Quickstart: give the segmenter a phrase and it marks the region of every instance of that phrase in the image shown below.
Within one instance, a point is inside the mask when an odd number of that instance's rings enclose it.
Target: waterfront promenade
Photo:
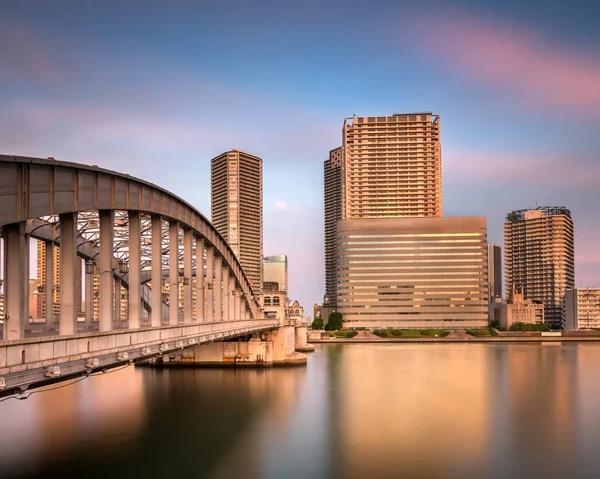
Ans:
[[[520,343],[527,342],[531,343],[564,342],[596,342],[600,341],[600,334],[595,335],[578,334],[571,332],[567,332],[567,335],[550,335],[546,336],[514,335],[509,333],[505,335],[501,333],[497,336],[474,337],[468,334],[463,330],[453,330],[447,337],[395,338],[382,338],[369,331],[359,331],[355,337],[351,338],[325,337],[327,333],[323,332],[320,338],[314,337],[314,333],[309,336],[308,343],[324,343],[328,344],[343,343],[436,343],[509,343],[516,342]]]

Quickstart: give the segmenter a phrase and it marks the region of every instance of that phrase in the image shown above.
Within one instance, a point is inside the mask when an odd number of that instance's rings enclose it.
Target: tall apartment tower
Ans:
[[[505,284],[507,296],[514,286],[522,291],[526,299],[543,301],[545,322],[558,326],[562,326],[562,301],[567,289],[574,289],[574,227],[570,212],[566,207],[539,207],[535,209],[516,210],[508,214],[504,226],[505,256]]]
[[[338,221],[342,219],[342,146],[330,151],[329,157],[324,163],[324,215],[325,237],[325,296],[324,305],[335,308],[337,305],[337,259],[336,236],[336,226]]]
[[[263,283],[270,282],[276,282],[278,285],[278,291],[282,291],[288,294],[288,263],[286,255],[276,255],[274,256],[268,256],[264,258],[263,268]]]
[[[501,266],[502,262],[501,247],[495,244],[488,244],[488,255],[487,259],[488,267],[488,277],[489,299],[490,303],[494,303],[494,298],[502,298],[502,273]]]
[[[262,191],[262,158],[234,149],[223,153],[211,160],[211,220],[216,229],[228,243],[236,255],[246,275],[255,294],[260,294],[262,287],[263,257],[263,214]]]
[[[388,116],[345,118],[343,127],[342,166],[342,219],[421,217],[440,217],[442,213],[442,193],[440,127],[439,115],[428,113],[413,113]]]
[[[60,248],[55,245],[52,247],[53,255],[54,276],[53,280],[55,288],[52,294],[52,304],[54,304],[55,314],[59,314],[60,260]],[[83,266],[82,259],[78,257],[76,262],[77,268],[76,300],[77,316],[81,317],[86,313],[83,309]],[[42,287],[45,283],[46,248],[43,241],[37,241],[37,284]],[[38,316],[42,318],[45,317],[46,305],[46,296],[49,292],[45,290],[38,294],[37,299],[37,308]]]

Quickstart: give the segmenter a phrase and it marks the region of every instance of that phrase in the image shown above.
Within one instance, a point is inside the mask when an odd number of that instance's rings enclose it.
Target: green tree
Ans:
[[[311,324],[311,329],[316,330],[322,330],[323,328],[324,323],[322,318],[320,317],[316,317]]]
[[[331,331],[340,330],[342,329],[342,325],[343,315],[338,312],[334,312],[329,315],[328,322],[325,327],[325,329]]]

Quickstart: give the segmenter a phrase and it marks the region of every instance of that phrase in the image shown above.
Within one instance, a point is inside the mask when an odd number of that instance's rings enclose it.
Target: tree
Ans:
[[[342,325],[343,315],[338,312],[334,312],[329,315],[328,322],[325,327],[325,329],[331,331],[340,330],[342,329]]]
[[[323,328],[324,323],[322,318],[320,317],[316,317],[311,324],[311,329],[316,330],[322,330]]]

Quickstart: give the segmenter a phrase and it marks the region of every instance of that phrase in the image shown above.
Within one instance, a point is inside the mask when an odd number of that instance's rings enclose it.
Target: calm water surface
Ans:
[[[310,356],[308,368],[257,370],[157,370],[131,367],[116,373],[90,378],[70,387],[38,394],[25,401],[8,400],[0,404],[0,477],[249,478],[375,478],[384,477],[600,478],[600,344],[570,344],[535,345],[445,344],[413,345],[322,345]]]

